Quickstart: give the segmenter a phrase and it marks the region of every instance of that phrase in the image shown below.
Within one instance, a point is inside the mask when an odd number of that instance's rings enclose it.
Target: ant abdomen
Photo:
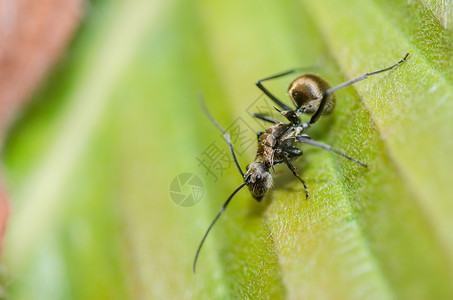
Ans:
[[[288,89],[288,93],[293,103],[301,112],[309,114],[314,114],[317,110],[321,102],[323,95],[331,86],[324,80],[318,76],[313,74],[306,74],[295,79],[290,85]],[[322,114],[327,114],[333,111],[335,104],[335,97],[333,93],[328,96],[324,109],[323,108]]]

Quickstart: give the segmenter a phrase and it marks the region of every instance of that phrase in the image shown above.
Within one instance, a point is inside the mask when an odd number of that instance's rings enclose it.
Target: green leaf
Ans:
[[[96,2],[67,57],[58,69],[8,136],[3,156],[13,194],[14,209],[5,246],[5,262],[11,283],[9,294],[19,299],[172,298],[369,299],[447,299],[453,297],[453,254],[451,183],[453,110],[452,35],[448,9],[433,1],[355,1],[349,0],[289,1],[183,1],[168,3],[136,0],[125,3],[121,1]],[[295,163],[309,190],[311,198],[306,202],[303,187],[284,166],[276,167],[276,186],[260,204],[244,190],[237,194],[214,228],[201,251],[196,274],[192,274],[192,261],[200,239],[229,194],[243,182],[232,164],[216,181],[197,161],[212,144],[228,154],[226,143],[198,106],[197,95],[202,90],[208,108],[223,127],[240,121],[252,128],[246,136],[253,146],[235,144],[242,167],[253,160],[256,148],[255,130],[260,127],[249,115],[260,92],[253,84],[256,80],[295,67],[308,67],[334,85],[362,74],[390,66],[409,52],[410,56],[402,66],[338,91],[335,113],[322,118],[309,133],[314,137],[370,165],[368,170],[334,154],[305,145],[303,158]],[[204,183],[204,197],[197,206],[186,208],[171,202],[169,185],[177,175],[188,172],[198,175]],[[285,93],[294,76],[265,84],[288,103]]]

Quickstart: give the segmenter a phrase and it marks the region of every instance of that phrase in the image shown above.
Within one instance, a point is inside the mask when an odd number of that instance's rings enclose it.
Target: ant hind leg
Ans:
[[[256,83],[257,87],[261,90],[273,101],[285,111],[289,110],[293,110],[291,108],[282,102],[278,99],[267,89],[262,85],[262,82],[274,79],[288,75],[293,73],[297,71],[297,69],[293,69],[288,71],[271,76],[257,81]]]

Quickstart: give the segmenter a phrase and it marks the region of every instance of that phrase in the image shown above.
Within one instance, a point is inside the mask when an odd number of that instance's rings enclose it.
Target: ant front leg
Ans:
[[[282,151],[286,153],[289,159],[290,159],[303,155],[303,151],[300,149],[296,147],[292,146],[289,146],[282,149]]]
[[[308,189],[305,182],[297,173],[297,171],[295,167],[291,162],[289,157],[287,154],[285,161],[285,163],[292,172],[295,177],[303,184],[305,191],[307,201],[309,196]]]

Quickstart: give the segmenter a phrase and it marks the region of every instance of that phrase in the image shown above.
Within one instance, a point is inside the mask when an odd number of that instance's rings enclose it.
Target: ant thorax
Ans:
[[[303,132],[305,128],[299,125],[278,123],[273,125],[266,129],[266,132],[260,135],[258,145],[256,160],[247,166],[247,171],[244,176],[244,182],[255,199],[260,200],[264,197],[272,186],[273,182],[273,177],[270,170],[275,165],[282,163],[295,156],[300,156],[303,152],[295,147],[297,137]]]
[[[284,162],[287,158],[288,153],[284,150],[295,148],[296,141],[296,137],[301,135],[306,129],[306,126],[298,125],[278,123],[273,125],[266,129],[266,132],[259,136],[259,140],[256,158],[257,161],[262,161],[270,168],[274,165]]]

